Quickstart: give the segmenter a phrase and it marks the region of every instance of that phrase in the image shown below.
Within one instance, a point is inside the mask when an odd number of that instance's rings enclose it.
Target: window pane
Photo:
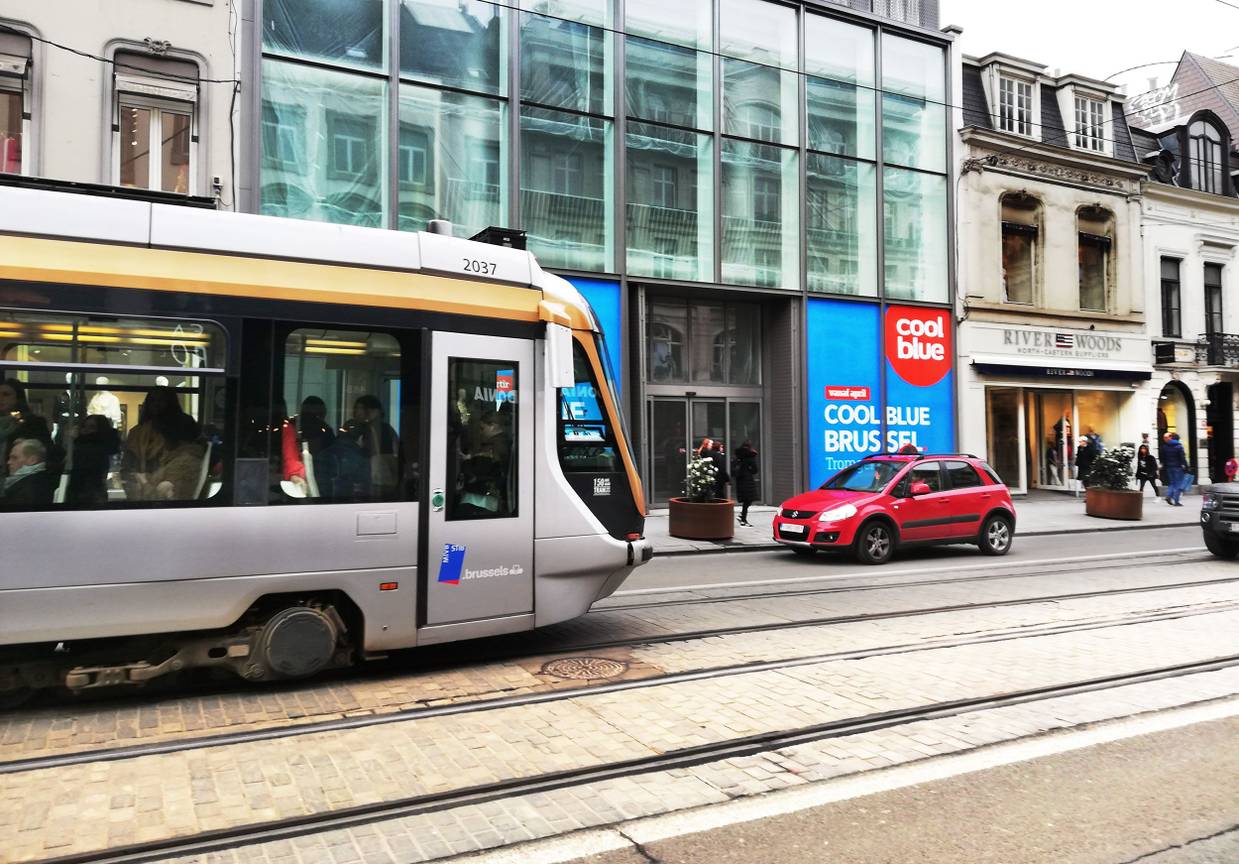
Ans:
[[[610,0],[520,0],[519,8],[528,11],[540,13],[547,16],[581,22],[607,28],[611,25]]]
[[[795,73],[724,57],[723,64],[723,125],[725,133],[767,142],[793,145],[797,143],[797,77]]]
[[[754,304],[731,304],[727,307],[728,383],[738,385],[760,385],[760,338],[761,320],[760,307]],[[744,439],[734,439],[733,445]],[[733,428],[733,439],[737,431]]]
[[[687,350],[688,320],[687,305],[681,302],[651,302],[647,312],[647,351],[649,368],[648,375],[651,383],[670,383],[687,381],[686,354]]]
[[[638,123],[630,123],[626,137],[627,159],[627,220],[628,266],[630,274],[700,281],[713,280],[712,242],[713,210],[712,202],[713,170],[710,136]]]
[[[939,462],[921,464],[911,469],[907,476],[907,487],[910,491],[911,484],[919,482],[925,483],[933,493],[941,491],[941,479]]]
[[[690,381],[701,383],[724,383],[726,379],[726,363],[729,345],[725,324],[724,307],[720,304],[691,304],[690,309]]]
[[[524,13],[521,17],[521,99],[553,107],[593,113],[612,113],[609,54],[612,38],[610,33],[599,28],[575,22]]]
[[[945,178],[896,168],[885,168],[883,173],[884,193],[885,279],[887,295],[892,298],[940,302],[948,301],[947,266],[947,207]]]
[[[797,69],[797,26],[795,9],[762,0],[720,0],[721,53],[728,56],[747,59],[793,70]]]
[[[386,224],[384,140],[386,124],[385,87],[382,81],[269,60],[263,62],[263,156],[261,178],[261,212],[265,214],[377,227]]]
[[[396,176],[399,184],[399,227],[403,230],[425,230],[429,219],[445,219],[451,221],[455,235],[466,238],[491,225],[505,224],[507,212],[505,106],[500,101],[402,84],[400,103],[400,136]]]
[[[612,268],[614,233],[608,191],[612,186],[613,158],[611,151],[611,122],[534,108],[524,108],[521,119],[522,152],[521,187],[522,225],[528,233],[530,249],[544,266],[601,271]]]
[[[820,16],[808,15],[806,19],[806,51],[805,66],[807,74],[808,147],[827,152],[873,159],[875,150],[874,38],[871,30]]]
[[[161,111],[162,133],[162,145],[161,186],[164,191],[182,194],[188,194],[190,190],[190,164],[191,118],[189,114]]]
[[[883,34],[883,142],[884,160],[895,164],[935,171],[945,171],[946,133],[944,56],[941,48]]]
[[[448,374],[447,505],[447,521],[473,519],[513,517],[518,515],[517,413],[521,369],[514,361],[475,360],[448,358]]]
[[[1081,235],[1079,241],[1079,273],[1080,309],[1106,310],[1106,276],[1108,253],[1107,246],[1095,239]]]
[[[115,380],[122,383],[129,381],[123,367],[158,367],[169,380],[189,369],[222,369],[224,361],[224,335],[215,325],[196,321],[170,321],[162,319],[119,318],[93,319],[86,317],[0,311],[0,360],[38,365],[71,363],[95,366],[107,366]]]
[[[142,107],[124,105],[120,107],[120,186],[150,189],[150,109]]]
[[[20,173],[22,160],[22,92],[13,90],[0,90],[0,172],[11,173]]]
[[[628,116],[635,118],[684,127],[708,130],[713,126],[712,79],[712,55],[674,46],[631,37],[626,40],[626,92]]]
[[[506,81],[501,43],[505,29],[503,7],[481,0],[402,0],[400,15],[400,73],[432,83],[491,93],[501,93]]]
[[[388,333],[301,328],[290,333],[284,341],[282,389],[271,407],[270,421],[250,430],[245,450],[268,453],[271,502],[284,502],[305,498],[325,501],[391,501],[408,497],[415,474],[412,466],[417,457],[411,447],[416,429],[416,401],[401,383],[401,344]]]
[[[869,296],[877,296],[876,258],[876,171],[872,165],[810,153],[807,157],[807,221],[808,287],[810,291]]]
[[[624,470],[614,435],[591,364],[579,343],[574,342],[574,387],[559,389],[560,409],[560,435],[559,452],[561,466],[566,473],[616,473]]]
[[[385,25],[387,16],[384,0],[263,0],[263,47],[301,57],[380,69],[385,63],[386,38]]]
[[[795,151],[747,142],[724,140],[722,158],[723,282],[794,289],[798,287],[797,159]]]
[[[1005,298],[1008,302],[1033,303],[1034,258],[1036,235],[1018,226],[1004,224],[1002,234],[1002,257]]]
[[[669,3],[664,0],[625,0],[626,32],[680,45],[708,50],[712,44],[712,10],[710,0],[678,0],[674,3]]]
[[[961,489],[985,485],[972,466],[965,462],[947,461],[945,466],[950,483],[950,489]]]

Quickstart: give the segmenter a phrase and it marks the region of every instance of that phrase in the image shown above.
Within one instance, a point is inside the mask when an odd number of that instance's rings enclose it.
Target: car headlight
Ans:
[[[1213,493],[1205,493],[1202,500],[1202,508],[1208,510],[1217,509],[1220,505],[1220,497]]]
[[[845,504],[838,507],[823,512],[819,517],[819,522],[836,522],[850,518],[858,512],[856,507],[850,504]]]

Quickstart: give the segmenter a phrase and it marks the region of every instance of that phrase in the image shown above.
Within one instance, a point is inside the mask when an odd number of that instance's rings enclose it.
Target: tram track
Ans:
[[[823,722],[787,730],[770,731],[661,752],[641,757],[502,780],[450,790],[337,808],[332,810],[203,831],[191,835],[171,837],[40,859],[32,864],[138,864],[194,855],[203,855],[370,824],[627,777],[679,769],[910,724],[1034,702],[1229,669],[1239,665],[1239,654],[1230,654],[1207,659],[1030,688],[933,703]]]
[[[1017,625],[978,633],[773,660],[760,660],[543,692],[474,700],[439,706],[417,706],[379,714],[331,718],[324,720],[109,748],[0,761],[0,776],[36,771],[130,760],[137,758],[373,727],[433,717],[457,716],[520,706],[538,705],[595,695],[807,666],[828,662],[853,661],[885,656],[915,653],[1183,619],[1239,610],[1239,599],[1178,606],[1159,610],[1112,614],[1062,623],[1051,622],[1041,625]]]

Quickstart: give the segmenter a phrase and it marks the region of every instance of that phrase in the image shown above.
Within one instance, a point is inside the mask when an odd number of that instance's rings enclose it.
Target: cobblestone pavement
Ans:
[[[1228,611],[1170,620],[976,645],[946,647],[656,685],[623,692],[584,694],[547,704],[511,706],[452,716],[425,716],[384,725],[0,776],[0,836],[6,837],[5,858],[13,862],[98,851],[109,846],[303,815],[640,758],[690,747],[947,701],[1062,684],[1239,653],[1239,611]],[[1223,671],[932,721],[678,771],[646,774],[358,828],[231,852],[230,860],[411,861],[455,853],[676,808],[689,807],[1050,730],[1239,692],[1239,670]],[[1174,592],[1174,598],[1127,594],[1101,605],[1112,615],[1134,600],[1163,606],[1235,598],[1234,588],[1212,587]],[[711,639],[724,659],[754,655],[758,648],[726,638]],[[980,626],[979,610],[953,622],[955,630]],[[812,628],[796,629],[794,643],[806,641]],[[664,666],[698,661],[667,656]],[[769,642],[771,633],[746,634]]]
[[[1201,560],[1190,568],[1115,566],[1099,569],[931,585],[882,585],[877,576],[863,582],[861,591],[797,596],[775,596],[659,608],[611,609],[507,644],[530,645],[528,655],[516,660],[481,662],[443,669],[395,669],[379,674],[260,690],[238,689],[223,694],[144,698],[138,694],[98,704],[57,705],[0,716],[0,761],[236,731],[261,729],[502,697],[576,689],[592,683],[560,679],[541,673],[548,648],[616,639],[665,639],[674,633],[757,625],[775,626],[813,619],[900,612],[931,607],[990,603],[1030,597],[1156,586],[1175,582],[1234,578],[1236,570],[1225,562]],[[895,619],[711,637],[588,652],[628,664],[627,680],[674,672],[943,639],[954,635],[1145,610],[1189,603],[1223,602],[1239,598],[1239,582],[1216,585],[946,613]],[[740,589],[629,598],[625,602],[743,596]]]

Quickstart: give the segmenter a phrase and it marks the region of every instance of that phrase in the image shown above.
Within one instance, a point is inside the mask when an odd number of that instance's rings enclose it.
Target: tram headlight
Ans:
[[[1219,508],[1221,501],[1220,496],[1214,493],[1208,492],[1203,495],[1202,502],[1202,508],[1205,510],[1213,510]]]
[[[856,507],[851,504],[846,504],[824,511],[819,517],[819,523],[839,522],[850,518],[858,512]]]

